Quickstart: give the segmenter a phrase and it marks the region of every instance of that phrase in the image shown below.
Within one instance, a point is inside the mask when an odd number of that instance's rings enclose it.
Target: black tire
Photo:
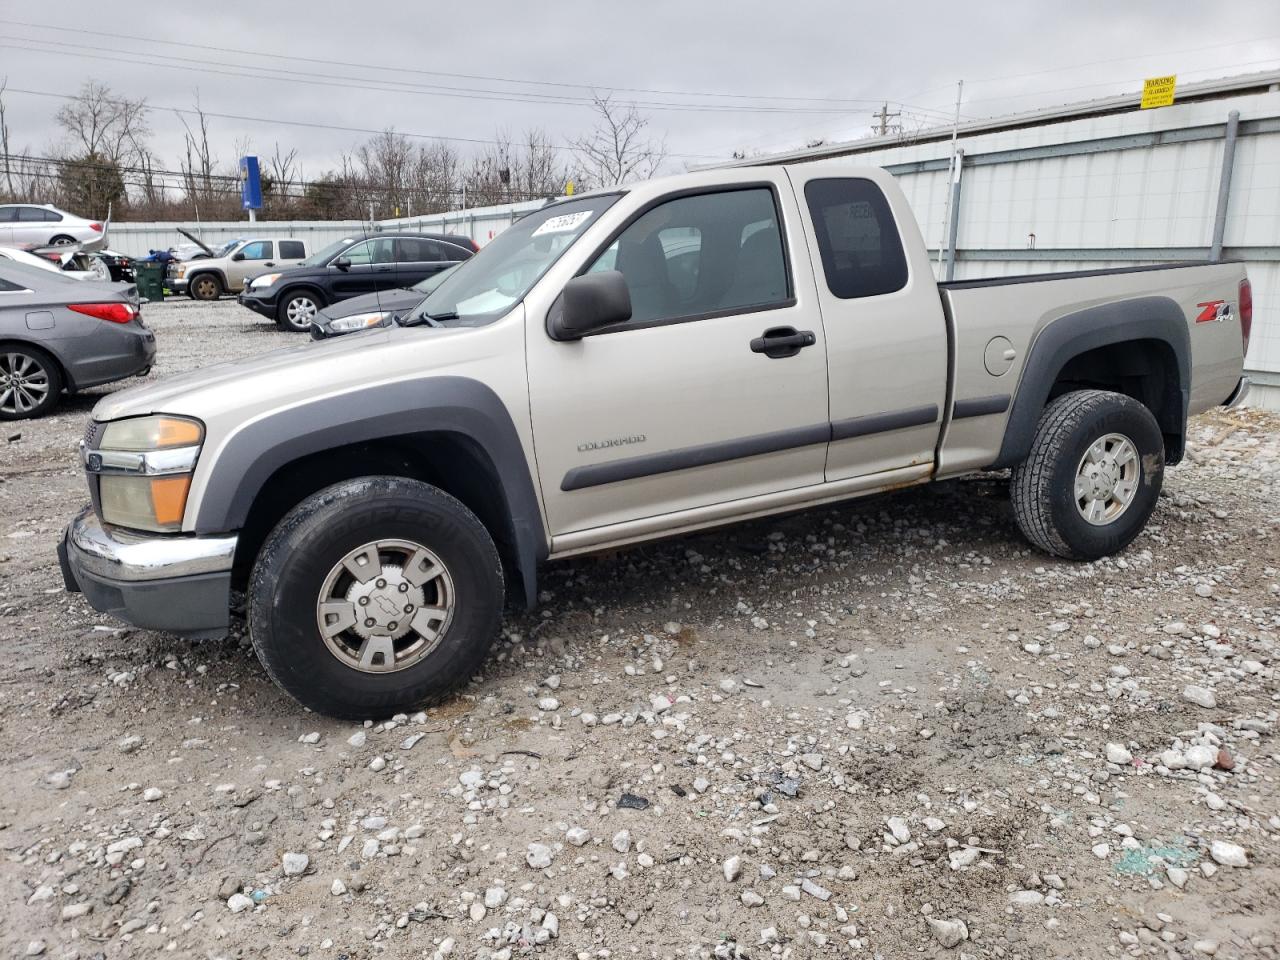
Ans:
[[[71,245],[77,242],[75,238],[69,235],[56,235],[51,238],[50,243],[51,246]]]
[[[191,298],[202,301],[214,301],[220,298],[224,292],[221,280],[215,273],[203,272],[195,275],[188,280],[188,293]]]
[[[61,369],[56,360],[45,351],[27,344],[0,344],[0,421],[34,419],[48,414],[57,404],[65,384]]]
[[[276,322],[281,329],[293,332],[309,333],[312,320],[325,305],[324,298],[308,287],[288,291],[281,296],[277,307]]]
[[[1154,416],[1145,405],[1124,395],[1100,390],[1080,390],[1063,395],[1049,405],[1040,418],[1028,458],[1013,471],[1011,497],[1018,526],[1031,544],[1048,553],[1072,560],[1092,560],[1119,552],[1143,530],[1156,504],[1162,484],[1164,465],[1164,440]],[[1086,454],[1094,444],[1125,449],[1111,436],[1126,439],[1136,452],[1136,487],[1127,504],[1112,516],[1111,510],[1125,498],[1113,494],[1098,496],[1090,476],[1079,478],[1087,492],[1077,501],[1077,475],[1094,466],[1083,462]],[[1093,523],[1084,514],[1090,503],[1105,506]]]
[[[481,666],[501,623],[504,598],[503,567],[492,539],[477,517],[457,499],[430,485],[401,477],[367,477],[335,484],[306,499],[286,515],[268,537],[256,559],[249,584],[248,617],[252,643],[266,671],[281,688],[314,712],[341,719],[376,719],[421,706],[469,680]],[[453,612],[440,628],[439,639],[417,661],[390,672],[366,672],[333,651],[321,632],[319,603],[329,579],[351,553],[370,543],[392,541],[410,541],[434,553],[447,572]],[[355,623],[338,635],[337,645],[360,641]],[[434,599],[418,599],[422,607],[438,603],[443,595],[434,593]],[[373,603],[359,612],[374,612]]]

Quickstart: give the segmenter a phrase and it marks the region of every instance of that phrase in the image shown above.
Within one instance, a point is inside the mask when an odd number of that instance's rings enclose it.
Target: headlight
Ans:
[[[327,325],[330,332],[337,333],[346,333],[378,325],[389,315],[389,311],[376,311],[353,315],[332,320]]]
[[[203,425],[194,419],[157,415],[115,421],[106,425],[99,449],[85,451],[86,469],[98,475],[102,519],[106,522],[129,528],[163,532],[180,531],[191,479],[203,438]]]
[[[186,268],[183,264],[176,267],[175,273],[175,277],[179,278],[183,278],[185,276]]]
[[[257,277],[250,282],[250,287],[255,289],[269,286],[279,279],[281,273],[272,273]]]

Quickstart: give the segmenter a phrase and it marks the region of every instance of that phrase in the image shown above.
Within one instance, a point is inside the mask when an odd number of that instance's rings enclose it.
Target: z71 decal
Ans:
[[[1225,321],[1231,319],[1231,309],[1229,303],[1223,299],[1209,302],[1198,303],[1197,307],[1201,308],[1201,312],[1196,316],[1196,323],[1202,323],[1218,321]]]

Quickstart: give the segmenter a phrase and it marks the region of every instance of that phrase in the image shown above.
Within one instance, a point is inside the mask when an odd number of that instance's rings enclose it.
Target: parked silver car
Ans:
[[[20,204],[0,204],[0,245],[26,248],[78,243],[92,246],[104,239],[103,223],[82,218],[48,205]]]
[[[130,301],[126,285],[83,280],[6,259],[0,261],[0,420],[29,419],[47,414],[57,403],[62,391],[73,392],[146,372],[153,364],[156,348],[154,334],[143,325],[138,305]]]

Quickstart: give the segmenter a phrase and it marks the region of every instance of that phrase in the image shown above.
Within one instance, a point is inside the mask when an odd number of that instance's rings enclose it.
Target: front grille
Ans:
[[[97,449],[97,445],[105,428],[106,424],[90,419],[86,425],[83,441],[87,449]]]
[[[107,424],[90,419],[87,423],[83,438],[84,450],[96,450],[99,446]],[[101,518],[101,503],[99,481],[98,475],[85,473],[93,508],[96,514]]]

